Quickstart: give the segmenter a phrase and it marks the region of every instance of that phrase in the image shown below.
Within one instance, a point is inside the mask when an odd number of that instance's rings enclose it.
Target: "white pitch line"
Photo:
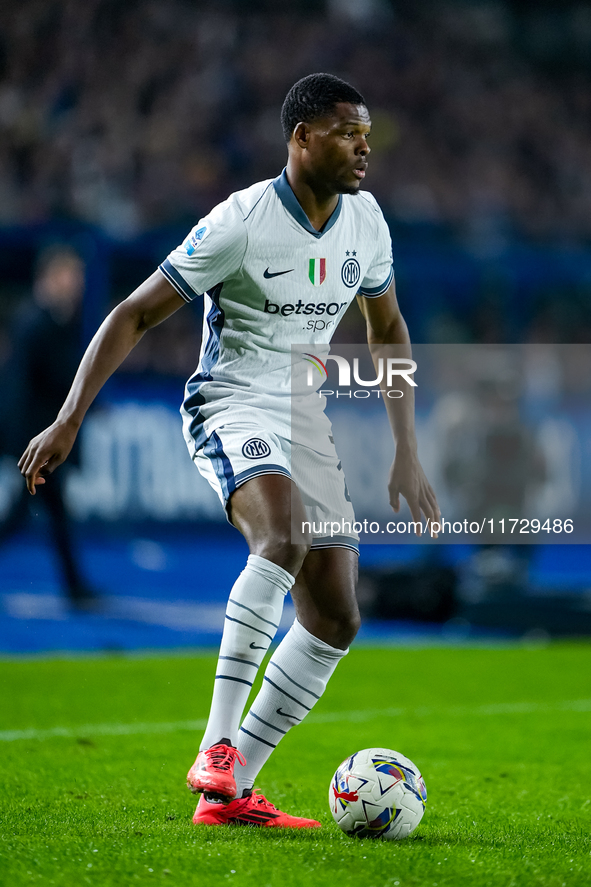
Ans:
[[[579,713],[591,713],[591,699],[566,700],[555,704],[529,702],[501,703],[470,707],[459,706],[441,707],[388,708],[319,713],[311,713],[302,725],[345,722],[362,722],[376,718],[397,717],[403,715],[416,717],[436,715],[459,716],[496,716],[506,714],[513,715],[567,711]],[[9,730],[0,731],[0,742],[8,742],[28,740],[45,740],[55,738],[73,738],[95,736],[109,736],[172,733],[178,731],[197,731],[204,730],[207,722],[205,719],[171,722],[119,724],[88,724],[75,727],[56,727],[43,730],[39,729]]]
[[[0,741],[8,742],[28,739],[43,740],[54,738],[72,738],[94,736],[109,736],[168,733],[185,730],[204,730],[207,723],[205,719],[174,722],[148,723],[118,724],[87,724],[72,728],[64,727],[55,727],[44,730],[36,729],[12,730],[0,731]]]

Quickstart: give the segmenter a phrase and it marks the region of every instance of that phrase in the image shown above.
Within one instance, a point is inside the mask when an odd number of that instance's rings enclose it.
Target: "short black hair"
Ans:
[[[342,102],[357,105],[366,105],[363,97],[355,88],[345,81],[333,75],[324,73],[315,73],[301,79],[292,86],[286,97],[281,110],[281,122],[285,139],[289,142],[296,126],[300,122],[308,123],[331,114],[337,104]]]

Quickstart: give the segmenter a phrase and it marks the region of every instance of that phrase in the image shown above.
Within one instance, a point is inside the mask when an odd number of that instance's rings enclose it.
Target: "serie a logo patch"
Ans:
[[[186,252],[188,256],[192,256],[195,251],[207,233],[207,226],[202,226],[202,227],[191,233],[185,241],[184,246]]]
[[[258,438],[253,438],[244,443],[242,448],[242,452],[245,457],[249,459],[258,459],[270,456],[271,450],[268,444],[265,440]]]

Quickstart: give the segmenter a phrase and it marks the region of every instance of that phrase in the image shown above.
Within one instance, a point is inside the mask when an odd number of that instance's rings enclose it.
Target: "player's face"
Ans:
[[[316,180],[333,193],[356,194],[359,190],[367,169],[370,150],[367,140],[370,134],[371,122],[367,108],[363,105],[340,103],[335,106],[333,114],[310,125],[310,134],[308,150],[308,171]]]

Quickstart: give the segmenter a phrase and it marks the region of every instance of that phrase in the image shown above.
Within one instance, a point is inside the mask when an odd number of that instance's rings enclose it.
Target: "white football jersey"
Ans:
[[[332,334],[354,296],[378,297],[388,289],[393,277],[390,233],[376,200],[369,192],[339,196],[338,205],[321,233],[313,228],[290,187],[285,170],[278,178],[254,184],[248,189],[234,193],[198,223],[179,247],[160,265],[160,270],[186,302],[205,293],[203,338],[198,368],[187,383],[182,412],[185,438],[193,456],[216,429],[230,422],[257,422],[282,437],[290,439],[291,419],[291,345],[306,345],[317,355],[326,354]]]

